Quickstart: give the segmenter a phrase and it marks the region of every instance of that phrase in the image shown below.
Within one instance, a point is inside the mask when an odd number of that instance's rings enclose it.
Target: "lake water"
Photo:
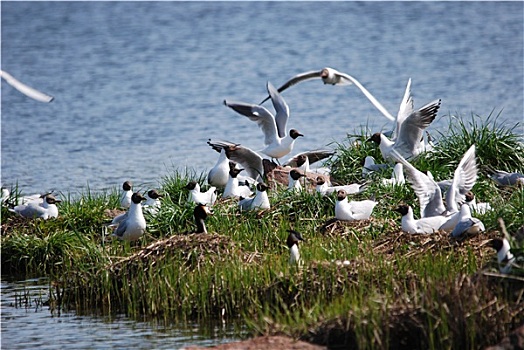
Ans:
[[[329,66],[354,76],[395,116],[408,79],[412,77],[412,90],[417,107],[439,97],[443,101],[439,116],[430,130],[447,124],[449,114],[485,116],[502,111],[501,119],[515,122],[523,120],[523,2],[104,2],[2,2],[2,68],[24,82],[54,96],[55,102],[44,104],[31,100],[2,81],[1,180],[3,186],[18,185],[25,194],[55,189],[64,193],[82,191],[88,184],[93,191],[118,186],[127,179],[149,186],[156,186],[163,176],[177,169],[192,168],[199,173],[213,166],[218,156],[205,142],[210,138],[220,138],[236,142],[257,150],[262,148],[262,133],[255,124],[221,104],[224,99],[258,103],[265,95],[267,80],[278,86],[296,74]],[[296,142],[295,152],[325,147],[333,141],[343,142],[346,135],[367,124],[372,132],[392,126],[355,87],[323,86],[319,80],[303,83],[283,92],[292,112],[289,124],[306,135]]]
[[[49,285],[47,279],[32,279],[21,281],[8,281],[4,280],[0,281],[1,299],[1,348],[10,350],[43,349],[55,350],[63,348],[76,349],[178,349],[192,345],[209,346],[238,340],[243,331],[237,330],[231,325],[208,325],[202,326],[197,324],[181,325],[168,325],[152,322],[140,322],[121,316],[88,316],[78,315],[74,312],[51,312],[49,306],[44,305],[49,299]]]
[[[523,120],[523,46],[524,2],[123,2],[1,2],[2,69],[30,85],[56,97],[50,105],[32,101],[2,81],[1,102],[1,181],[3,186],[17,185],[26,194],[54,189],[66,193],[113,188],[129,179],[144,187],[157,185],[164,175],[189,167],[201,173],[214,165],[218,155],[205,143],[210,137],[231,140],[256,150],[262,148],[262,133],[255,124],[222,105],[224,99],[258,103],[265,97],[267,80],[278,86],[296,74],[329,66],[354,76],[395,116],[407,82],[410,77],[416,107],[441,97],[443,107],[429,130],[438,130],[449,123],[446,115],[501,114],[500,118],[513,124]],[[18,285],[2,283],[2,347],[7,348],[55,348],[50,334],[59,336],[69,348],[96,341],[98,348],[178,348],[175,338],[198,337],[197,333],[127,320],[79,316],[71,313],[54,318],[47,309],[29,310],[12,308],[5,296]],[[289,89],[283,94],[291,109],[290,125],[306,135],[296,142],[295,152],[327,147],[331,142],[343,142],[346,135],[367,124],[371,132],[392,127],[355,87],[323,86],[320,81],[309,81]],[[20,345],[20,338],[33,343]]]

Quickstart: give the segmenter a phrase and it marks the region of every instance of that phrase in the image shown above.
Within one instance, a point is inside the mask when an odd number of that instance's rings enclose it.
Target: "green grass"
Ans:
[[[495,210],[480,216],[488,232],[461,242],[455,241],[443,234],[411,236],[400,232],[400,215],[390,210],[400,203],[409,203],[418,214],[418,202],[410,186],[387,188],[371,180],[366,190],[354,199],[375,198],[379,203],[375,208],[372,220],[324,227],[325,223],[334,216],[335,197],[321,197],[315,193],[289,193],[281,188],[269,191],[272,209],[262,212],[239,212],[235,201],[218,201],[206,223],[210,235],[187,235],[194,229],[192,205],[186,203],[188,193],[183,187],[193,179],[207,189],[205,174],[175,172],[161,180],[159,188],[166,195],[158,215],[147,218],[148,234],[135,245],[101,237],[104,225],[109,219],[105,210],[118,208],[118,188],[95,194],[88,190],[75,200],[61,193],[60,218],[46,221],[26,221],[2,208],[1,258],[3,274],[48,275],[56,291],[50,296],[54,305],[82,312],[123,313],[136,318],[156,318],[173,321],[241,320],[252,334],[284,334],[322,344],[374,349],[419,348],[478,348],[495,342],[524,320],[523,302],[518,297],[524,286],[519,278],[507,283],[499,277],[485,276],[484,271],[496,272],[495,252],[485,244],[491,238],[501,235],[497,218],[503,218],[509,231],[514,232],[524,224],[524,189],[498,189],[486,175],[486,166],[504,170],[523,171],[522,153],[521,135],[491,117],[484,121],[474,115],[470,120],[450,120],[450,129],[440,136],[436,151],[414,161],[416,168],[431,170],[437,179],[448,178],[473,139],[479,151],[480,176],[474,188],[478,200],[490,202]],[[364,142],[369,136],[362,132],[339,144],[338,156],[329,161],[334,170],[334,177],[342,182],[360,181],[361,158],[371,153],[380,162],[380,154],[373,144]],[[289,252],[285,242],[289,228],[299,230],[306,240],[299,246],[305,265],[300,269],[288,265]]]

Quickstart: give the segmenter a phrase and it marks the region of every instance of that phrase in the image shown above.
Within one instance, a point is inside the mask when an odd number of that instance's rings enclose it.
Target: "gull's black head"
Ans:
[[[400,205],[396,208],[393,210],[399,213],[403,216],[408,214],[409,210],[409,207],[410,206],[402,204],[404,205]]]
[[[291,129],[289,133],[290,137],[293,139],[295,139],[299,137],[300,136],[302,136],[303,138],[304,135],[300,133],[300,132],[295,129]]]
[[[337,191],[337,200],[340,201],[344,200],[347,196],[347,194],[345,190],[341,190]]]
[[[130,181],[125,181],[122,186],[122,187],[124,191],[128,191],[132,189],[132,182]]]
[[[379,132],[375,133],[366,141],[369,142],[374,142],[378,145],[380,145],[381,141],[381,133],[377,133]]]
[[[146,198],[142,196],[139,192],[134,192],[131,198],[131,199],[133,203],[138,204],[145,200],[146,200]]]

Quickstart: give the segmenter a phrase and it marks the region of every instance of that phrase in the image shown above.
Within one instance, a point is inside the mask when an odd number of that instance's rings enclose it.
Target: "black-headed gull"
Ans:
[[[428,217],[419,219],[415,219],[411,206],[405,205],[399,205],[394,211],[398,212],[402,215],[401,224],[402,231],[412,234],[430,234],[436,232],[440,230],[442,226],[449,218],[441,215],[437,216]]]
[[[212,206],[214,203],[217,197],[216,191],[216,187],[212,186],[206,192],[201,192],[200,185],[197,181],[190,181],[185,188],[189,190],[188,201],[194,203],[198,204],[202,204]]]
[[[306,177],[306,175],[298,170],[296,169],[291,169],[288,174],[288,190],[298,192],[302,191],[303,188],[300,182],[300,178],[305,177]]]
[[[256,186],[255,196],[250,198],[241,198],[239,202],[239,206],[242,211],[249,210],[270,209],[270,204],[267,192],[268,187],[265,183],[259,182]]]
[[[465,203],[461,207],[459,213],[459,219],[457,224],[451,233],[451,236],[457,238],[464,236],[464,235],[477,234],[482,231],[485,231],[485,227],[483,223],[479,219],[472,217],[471,212],[469,205]]]
[[[122,186],[123,191],[120,198],[120,206],[123,208],[129,208],[131,204],[131,198],[133,193],[132,190],[132,186],[133,186],[131,181],[125,181]]]
[[[365,184],[354,184],[334,186],[329,185],[324,177],[320,176],[316,178],[316,191],[323,196],[329,195],[334,192],[338,192],[340,190],[345,190],[346,195],[351,194],[361,193],[365,189],[367,185]]]
[[[446,203],[448,212],[459,212],[458,205],[466,201],[465,194],[472,189],[476,182],[478,172],[475,153],[476,149],[474,143],[465,153],[454,172],[454,176],[452,182],[445,195]]]
[[[506,274],[510,273],[513,266],[516,260],[514,255],[510,251],[511,248],[509,242],[506,238],[495,238],[490,241],[489,244],[491,247],[497,251],[497,259],[499,270],[502,274]]]
[[[425,128],[427,128],[435,118],[440,107],[441,100],[439,99],[429,103],[417,110],[409,112],[409,114],[397,120],[396,134],[397,136],[395,140],[391,140],[381,133],[374,133],[367,141],[373,141],[378,145],[384,160],[388,161],[392,160],[391,154],[392,150],[396,150],[406,159],[416,156],[422,152],[421,142]]]
[[[12,76],[8,73],[0,69],[0,76],[10,85],[16,89],[20,92],[29,97],[40,102],[48,103],[54,100],[54,97],[39,91],[19,81]]]
[[[61,201],[57,199],[51,194],[47,194],[43,197],[43,201],[41,203],[37,202],[31,202],[27,204],[18,205],[13,208],[9,210],[27,218],[41,218],[45,220],[58,217],[58,209],[55,203],[60,203]]]
[[[156,215],[161,206],[161,202],[160,198],[164,197],[163,196],[159,191],[155,189],[151,189],[145,194],[146,201],[143,205],[143,210],[148,213],[152,215]]]
[[[290,251],[290,255],[289,264],[293,266],[298,265],[296,266],[301,266],[302,262],[300,256],[298,245],[299,241],[304,241],[303,237],[302,236],[298,231],[292,230],[288,230],[289,234],[286,243]]]
[[[326,67],[319,71],[310,71],[299,74],[293,77],[281,86],[278,88],[278,92],[282,92],[288,88],[300,82],[311,79],[322,79],[324,84],[335,85],[350,85],[354,84],[383,115],[390,120],[392,121],[396,120],[365,87],[355,78],[345,73],[340,72],[332,68]],[[267,96],[260,104],[263,103],[271,97]]]
[[[263,157],[256,152],[247,147],[245,147],[239,144],[223,140],[213,140],[209,139],[207,143],[216,151],[221,152],[224,150],[228,158],[241,166],[249,178],[254,179],[262,178],[264,174]],[[227,173],[229,179],[229,162]]]
[[[268,82],[267,88],[272,100],[276,113],[275,117],[269,110],[264,107],[259,105],[240,102],[229,102],[225,99],[224,104],[238,113],[247,117],[251,120],[257,123],[264,133],[264,140],[265,148],[260,151],[273,159],[278,159],[290,153],[293,148],[295,140],[303,134],[292,128],[288,133],[286,128],[289,117],[289,108],[287,104],[275,88]]]
[[[142,210],[141,202],[147,199],[138,192],[133,193],[131,200],[131,204],[128,211],[124,214],[121,220],[119,221],[118,226],[112,235],[115,236],[119,239],[127,241],[135,241],[142,237],[145,231],[146,227],[146,222]]]
[[[371,200],[355,201],[348,202],[347,197],[347,193],[343,190],[338,190],[337,193],[337,201],[335,204],[335,218],[339,220],[348,221],[358,220],[369,219],[374,208],[377,204],[377,202]]]
[[[220,147],[217,151],[220,153],[217,161],[215,165],[210,170],[208,174],[207,180],[209,185],[214,186],[220,188],[224,188],[228,182],[229,174],[229,160],[226,153],[225,149]],[[208,142],[208,143],[212,140],[209,140]]]
[[[236,198],[241,197],[246,198],[252,195],[252,192],[249,186],[243,185],[239,185],[239,181],[238,177],[239,173],[245,169],[238,169],[235,162],[229,162],[229,178],[221,198]]]
[[[480,214],[482,215],[489,211],[493,210],[493,209],[489,203],[485,202],[477,203],[475,194],[471,191],[468,191],[465,195],[465,200],[466,202],[470,207],[474,213]]]
[[[332,156],[336,153],[332,150],[320,149],[310,151],[302,152],[287,160],[283,165],[284,167],[289,166],[295,168],[302,171],[306,173],[310,171],[310,165],[327,158]],[[315,172],[319,172],[327,175],[326,172],[329,173],[329,170],[325,168],[314,169]]]
[[[206,219],[208,215],[212,215],[212,213],[211,209],[207,206],[203,204],[199,203],[194,209],[194,213],[193,211],[196,226],[196,230],[195,233],[202,233],[207,234],[207,229],[205,223],[205,219]]]
[[[422,218],[442,215],[447,211],[443,201],[441,190],[435,181],[427,175],[417,169],[407,161],[397,152],[393,149],[392,154],[396,161],[402,164],[407,178],[419,200],[420,208],[420,217]]]

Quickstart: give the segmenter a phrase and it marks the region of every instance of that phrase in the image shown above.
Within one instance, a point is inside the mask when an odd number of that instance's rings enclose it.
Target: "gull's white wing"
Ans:
[[[448,211],[459,211],[457,204],[464,201],[465,199],[464,195],[473,188],[477,179],[478,170],[476,165],[475,150],[475,145],[472,145],[464,155],[461,160],[455,171],[452,183],[450,187],[446,192],[446,202],[448,207]]]
[[[263,132],[265,137],[264,140],[265,145],[269,145],[277,140],[277,128],[275,119],[273,115],[264,107],[259,105],[240,102],[229,102],[225,99],[224,103],[226,106],[234,110],[238,113],[247,117],[251,120],[256,122]]]
[[[440,107],[441,102],[440,98],[430,103],[411,113],[402,123],[395,142],[394,148],[402,155],[413,155],[423,136],[423,132],[431,123],[435,118]]]
[[[0,70],[0,76],[9,84],[19,91],[27,96],[40,102],[48,103],[52,101],[54,97],[46,94],[28,86],[21,82],[16,79],[8,73],[4,71]]]
[[[400,132],[402,124],[406,119],[414,110],[414,106],[413,99],[411,93],[411,77],[408,81],[404,95],[400,105],[396,120],[395,138]]]
[[[401,156],[394,148],[391,153],[395,160],[403,164],[405,172],[409,181],[419,200],[421,214],[421,218],[442,215],[446,210],[442,198],[442,194],[439,187],[435,181],[422,172],[418,170]]]
[[[276,112],[274,120],[275,120],[276,125],[279,138],[284,138],[286,136],[286,132],[287,122],[289,118],[289,107],[283,98],[274,86],[269,82],[267,84],[267,89],[272,101],[274,107]]]
[[[264,172],[262,160],[263,158],[256,152],[246,147],[228,141],[220,140],[210,140],[207,142],[214,150],[224,149],[228,158],[233,161],[240,164],[244,169],[246,175],[254,179],[264,176]]]

